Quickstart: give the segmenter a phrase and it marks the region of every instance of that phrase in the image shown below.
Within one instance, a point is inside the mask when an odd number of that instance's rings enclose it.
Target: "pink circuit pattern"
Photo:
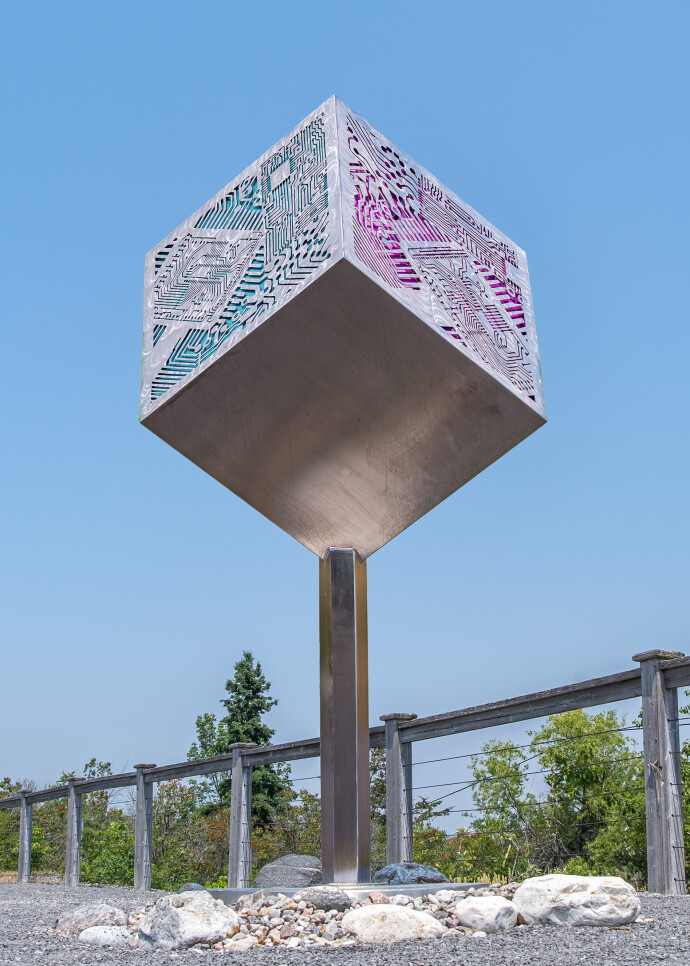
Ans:
[[[525,311],[528,298],[526,265],[520,264],[518,252],[456,201],[440,184],[431,180],[372,129],[348,112],[346,122],[350,178],[354,187],[353,238],[355,255],[391,288],[406,291],[413,300],[429,301],[436,324],[462,347],[535,401],[539,365],[531,346],[531,335]]]

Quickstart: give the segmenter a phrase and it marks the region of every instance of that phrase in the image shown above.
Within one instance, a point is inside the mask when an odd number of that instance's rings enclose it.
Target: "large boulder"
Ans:
[[[233,935],[240,930],[240,919],[236,912],[206,891],[191,891],[185,893],[165,896],[158,900],[139,924],[139,934],[141,938],[156,947],[163,949],[177,949],[190,947],[200,942],[215,943]]]
[[[263,866],[256,878],[254,884],[255,888],[298,888],[304,886],[308,886],[321,881],[321,861],[314,856],[289,854]]]
[[[301,899],[305,901],[307,905],[317,910],[327,911],[345,912],[351,908],[352,904],[352,900],[349,895],[340,888],[329,886],[316,886],[311,888],[303,889],[299,895]],[[297,895],[293,898],[297,899]]]
[[[407,862],[390,864],[378,871],[373,877],[373,881],[377,883],[386,883],[392,885],[400,885],[434,883],[446,883],[450,881],[445,875],[432,867],[417,863]]]
[[[487,933],[496,933],[505,931],[517,925],[517,910],[514,904],[505,898],[498,896],[473,896],[462,900],[455,907],[454,913],[459,925]]]
[[[401,940],[426,939],[440,938],[447,930],[430,914],[394,904],[368,905],[349,911],[344,915],[341,925],[343,930],[363,942],[380,943],[389,943]]]
[[[129,930],[123,926],[109,925],[96,925],[87,928],[79,934],[78,940],[83,943],[94,945],[101,947],[131,945],[136,939]]]
[[[515,892],[513,902],[523,921],[527,923],[545,923],[570,926],[590,925],[595,926],[616,926],[628,924],[636,919],[640,912],[641,906],[639,897],[632,886],[619,877],[613,876],[590,877],[573,875],[554,874],[526,879]]]
[[[63,934],[71,934],[78,935],[88,928],[95,926],[127,926],[127,918],[123,910],[105,903],[93,903],[80,906],[64,914],[56,921],[55,926],[57,932]]]

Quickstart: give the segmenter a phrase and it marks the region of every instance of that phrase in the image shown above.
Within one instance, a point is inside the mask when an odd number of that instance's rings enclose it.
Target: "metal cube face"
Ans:
[[[544,405],[525,253],[335,97],[331,99],[154,248],[147,257],[141,411],[142,423],[321,557],[330,546],[351,546],[367,557],[544,423]]]

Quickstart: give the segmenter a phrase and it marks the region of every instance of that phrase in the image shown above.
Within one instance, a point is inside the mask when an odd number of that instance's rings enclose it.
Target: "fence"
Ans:
[[[386,862],[412,861],[412,742],[471,731],[642,697],[644,780],[649,891],[685,895],[686,886],[682,812],[679,723],[677,689],[690,685],[690,659],[679,652],[652,650],[634,655],[638,668],[553,689],[423,718],[405,712],[382,715],[383,725],[370,728],[370,747],[386,749]],[[27,883],[30,877],[33,804],[67,797],[67,821],[65,885],[79,884],[82,796],[87,793],[131,786],[136,790],[134,888],[150,889],[153,803],[153,784],[229,771],[232,777],[229,840],[228,887],[246,888],[251,870],[250,841],[252,772],[256,766],[320,757],[319,738],[305,740],[266,746],[239,743],[232,746],[230,754],[169,765],[137,764],[132,772],[86,780],[73,777],[64,785],[0,799],[0,809],[20,808],[18,883]]]

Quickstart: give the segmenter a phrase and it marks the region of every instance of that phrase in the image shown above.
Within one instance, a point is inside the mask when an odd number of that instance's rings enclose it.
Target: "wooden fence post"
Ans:
[[[134,889],[148,891],[151,887],[151,867],[153,803],[153,783],[145,781],[145,771],[156,767],[155,764],[147,764],[141,763],[135,765],[136,779],[135,832]]]
[[[661,661],[684,657],[683,653],[658,649],[634,654],[633,659],[641,664],[641,674],[645,794],[648,876],[648,891],[670,895],[686,893],[685,862],[681,785],[677,689],[666,687]]]
[[[32,835],[32,804],[26,801],[26,792],[21,792],[20,815],[19,849],[18,866],[18,875],[17,880],[18,884],[24,884],[30,882]]]
[[[409,862],[413,861],[412,806],[412,744],[400,740],[399,722],[417,719],[417,714],[407,713],[394,713],[380,716],[380,720],[385,722],[386,774],[386,864]]]
[[[243,760],[243,751],[256,747],[255,743],[235,743],[230,746],[232,754],[229,848],[228,888],[244,888],[248,886],[251,869],[251,856],[250,845],[252,765]]]
[[[82,794],[77,785],[83,778],[72,777],[67,781],[68,789],[67,833],[66,839],[65,885],[70,887],[79,885],[80,873],[80,852],[82,825]]]

